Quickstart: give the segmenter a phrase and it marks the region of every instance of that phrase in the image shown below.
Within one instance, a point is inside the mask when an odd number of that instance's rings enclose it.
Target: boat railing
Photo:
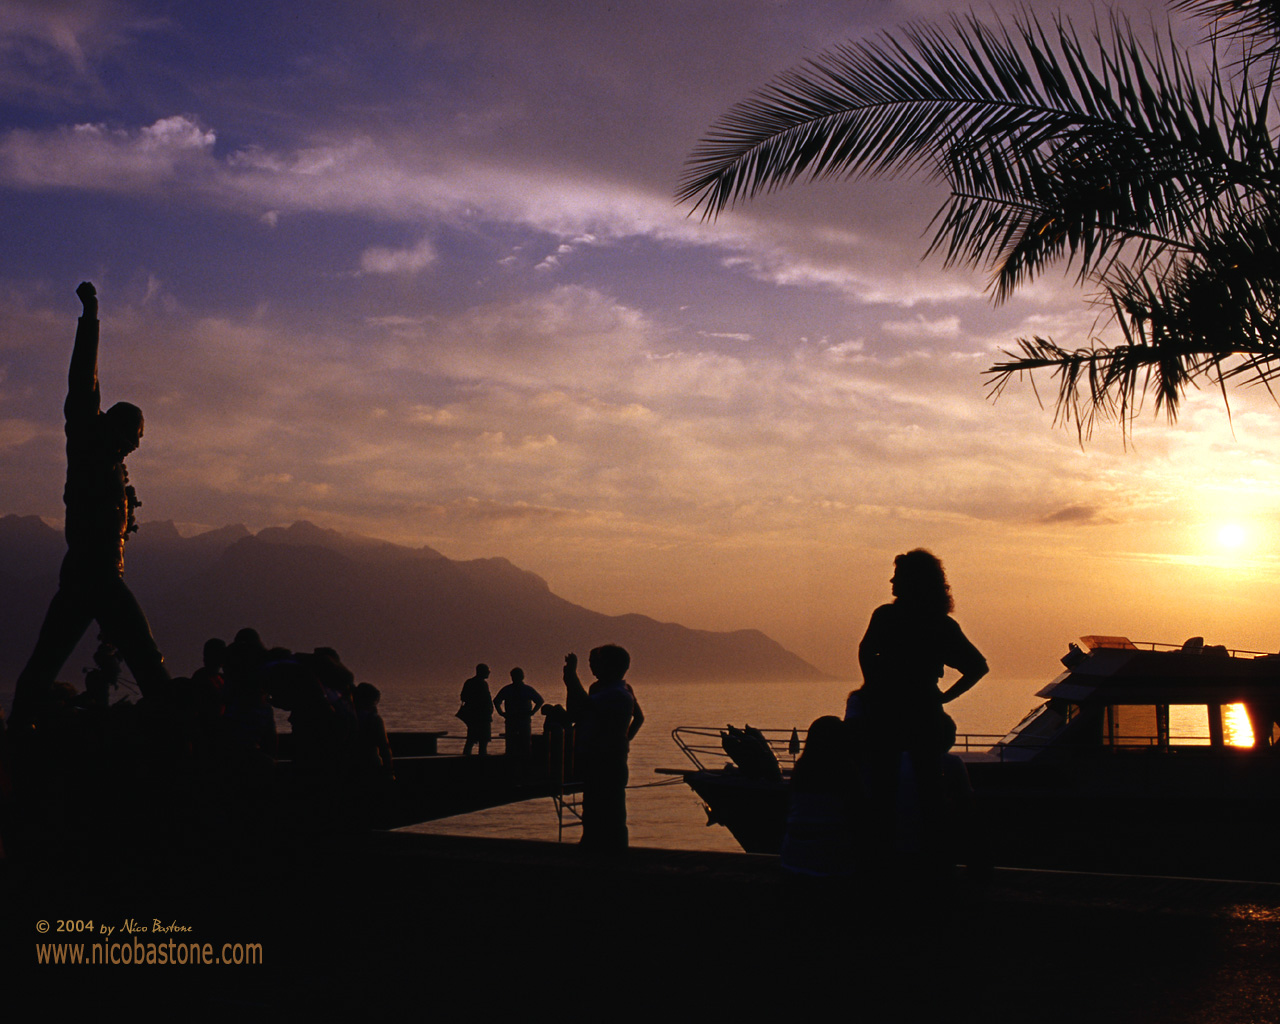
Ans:
[[[1268,658],[1274,659],[1280,657],[1275,651],[1267,652],[1253,650],[1229,648],[1218,645],[1199,647],[1188,647],[1186,643],[1181,644],[1144,640],[1133,641],[1126,638],[1094,637],[1085,639],[1091,650],[1108,649],[1116,648],[1143,651],[1200,653],[1209,656],[1226,656],[1245,659]]]
[[[1003,762],[1008,759],[1024,760],[1029,754],[1057,745],[1051,740],[1038,742],[1024,738],[1010,738],[1008,734],[958,733],[951,753],[974,755]],[[698,771],[704,771],[731,760],[722,743],[724,728],[680,726],[672,730],[672,739]],[[758,731],[763,735],[784,773],[790,772],[807,735],[807,730],[762,728]],[[1098,750],[1125,750],[1154,749],[1159,745],[1158,740],[1150,736],[1116,737],[1113,743],[1098,744]],[[1208,747],[1208,738],[1199,736],[1169,736],[1168,746],[1180,748]]]
[[[731,760],[722,743],[724,728],[680,726],[672,730],[672,738],[691,763],[701,771]],[[807,730],[761,728],[760,733],[764,736],[785,774],[792,768],[807,736]],[[965,733],[957,735],[953,752],[991,754],[1003,761],[1004,747],[1012,745],[1006,742],[1007,733],[991,734]],[[1023,751],[1036,745],[1024,742],[1018,745]]]
[[[1061,748],[1061,744],[1051,739],[1038,741],[1022,738],[1009,738],[1007,734],[958,734],[952,753],[981,754],[1002,762],[1013,757],[1022,761],[1029,755],[1053,747]],[[1148,735],[1117,736],[1110,742],[1100,741],[1090,746],[1101,751],[1114,751],[1172,749],[1210,749],[1210,738],[1205,735],[1170,735],[1163,745],[1158,738]]]
[[[997,748],[1003,748],[1008,733],[994,734],[968,733],[958,733],[951,752],[960,753],[985,752],[995,753]]]
[[[721,741],[722,734],[728,727],[697,727],[681,726],[672,730],[673,740],[693,765],[700,771],[704,771],[717,763],[730,760]],[[795,759],[802,747],[807,730],[762,728],[758,730],[764,737],[784,773],[788,773],[794,765]]]

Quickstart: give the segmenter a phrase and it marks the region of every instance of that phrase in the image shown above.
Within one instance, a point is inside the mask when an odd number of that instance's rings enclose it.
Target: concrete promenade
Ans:
[[[637,849],[616,862],[585,859],[573,845],[384,833],[353,839],[304,841],[266,857],[221,854],[186,862],[115,863],[105,850],[98,869],[71,874],[48,866],[0,864],[5,988],[25,987],[49,1011],[121,1004],[127,1008],[276,1016],[303,1009],[343,1015],[379,1009],[455,1018],[541,1011],[562,1020],[597,1019],[619,1013],[658,1020],[829,1017],[831,1002],[850,1021],[1069,1021],[1280,1022],[1280,885],[1001,871],[982,881],[959,878],[923,886],[918,879],[885,877],[840,887],[786,876],[772,857]],[[74,945],[113,962],[103,965],[38,963],[38,943]],[[169,943],[262,962],[136,965],[132,960],[188,955]]]

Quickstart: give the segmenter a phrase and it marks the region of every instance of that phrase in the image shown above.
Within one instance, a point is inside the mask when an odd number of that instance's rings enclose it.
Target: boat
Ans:
[[[959,863],[983,860],[1002,866],[1280,880],[1280,654],[1228,650],[1194,638],[1180,645],[1134,642],[1119,636],[1087,636],[1061,659],[1065,669],[1036,695],[1044,699],[1004,736],[960,734],[953,751],[967,771],[973,796],[968,832],[978,842],[955,852]],[[762,771],[758,763],[714,765],[721,748],[721,730],[681,727],[672,734],[694,767],[675,770],[706,804],[709,822],[726,826],[747,852],[778,853],[785,832],[788,782],[797,744],[785,730],[750,730],[757,756],[762,742],[777,757],[776,772]]]

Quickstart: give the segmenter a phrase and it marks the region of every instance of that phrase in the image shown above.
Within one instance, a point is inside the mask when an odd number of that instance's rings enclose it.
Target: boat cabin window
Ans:
[[[1025,746],[1045,745],[1068,724],[1080,716],[1082,710],[1078,704],[1071,703],[1059,698],[1053,698],[1028,712],[1022,719],[1001,741],[1002,745],[1018,744]]]
[[[1210,746],[1212,739],[1210,719],[1211,709],[1206,705],[1171,705],[1169,711],[1170,745],[1178,747],[1193,746]]]
[[[1243,704],[1222,705],[1113,705],[1106,708],[1103,743],[1117,748],[1220,747],[1253,747],[1254,739],[1250,719]]]
[[[1142,748],[1167,747],[1169,740],[1168,706],[1146,705],[1108,705],[1104,730],[1104,744],[1118,748]]]
[[[1222,705],[1222,712],[1224,739],[1226,745],[1232,747],[1254,747],[1254,735],[1252,726],[1244,704]]]

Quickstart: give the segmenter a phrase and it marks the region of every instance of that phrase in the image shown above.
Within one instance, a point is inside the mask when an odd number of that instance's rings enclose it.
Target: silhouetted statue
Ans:
[[[55,678],[92,621],[97,621],[106,640],[116,646],[146,698],[162,692],[170,677],[141,608],[123,580],[124,546],[127,534],[136,530],[135,509],[140,504],[128,480],[124,458],[137,448],[143,435],[143,415],[136,406],[121,402],[102,413],[97,366],[99,334],[96,290],[86,281],[76,289],[84,308],[78,324],[70,367],[68,394],[64,405],[67,459],[65,535],[68,549],[60,571],[59,588],[47,612],[35,649],[16,684],[12,718],[15,725],[37,719]]]
[[[543,698],[534,688],[525,682],[523,669],[517,667],[510,670],[511,683],[501,688],[495,696],[493,701],[495,712],[505,719],[506,753],[510,755],[528,755],[531,751],[531,725],[532,717],[544,703]]]
[[[478,746],[480,755],[485,755],[491,736],[491,726],[493,714],[493,703],[487,681],[491,671],[488,666],[482,663],[476,666],[476,674],[464,682],[460,695],[461,706],[456,716],[466,724],[467,731],[463,755],[471,755],[474,746]]]
[[[928,551],[917,549],[896,557],[891,586],[895,601],[875,609],[859,648],[859,661],[865,683],[850,700],[850,710],[857,708],[859,730],[867,751],[867,778],[885,813],[894,813],[901,832],[905,819],[921,819],[921,828],[941,819],[936,812],[942,797],[943,756],[955,742],[955,724],[941,707],[970,689],[988,672],[987,662],[950,616],[954,603],[941,562]],[[943,692],[937,686],[947,667],[959,670],[961,677]],[[916,796],[904,806],[904,796],[912,791]],[[910,823],[906,827],[918,837],[919,828]]]
[[[569,715],[578,728],[577,750],[578,766],[583,783],[583,846],[598,852],[618,852],[626,849],[629,841],[625,797],[628,775],[629,743],[643,725],[644,715],[625,676],[630,666],[630,656],[624,648],[610,644],[591,650],[588,664],[596,680],[588,690],[584,690],[577,674],[577,655],[572,653],[566,656],[564,670]]]

